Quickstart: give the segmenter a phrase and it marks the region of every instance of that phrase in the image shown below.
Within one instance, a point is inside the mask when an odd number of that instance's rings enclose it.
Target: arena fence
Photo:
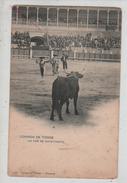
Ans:
[[[39,57],[44,56],[50,58],[51,54],[51,50],[50,52],[49,48],[45,48],[41,47],[43,48],[39,47],[33,46],[31,50],[30,51],[31,56],[30,57],[34,58],[35,57]]]
[[[81,52],[70,50],[54,50],[54,54],[58,55],[59,58],[61,58],[63,53],[67,54],[68,55],[68,59],[73,60],[79,60],[96,61],[101,61],[116,62],[120,62],[120,53],[116,54],[118,53],[112,54],[111,52],[107,53],[109,52],[104,53],[90,52],[84,53],[86,52]],[[49,57],[49,59],[51,55],[51,51],[47,50],[37,49],[27,49],[19,48],[12,48],[11,51],[11,56],[15,58],[25,59],[32,58],[36,58],[42,56]]]
[[[28,48],[12,48],[11,51],[11,56],[17,58],[24,59],[28,58],[26,59],[30,58],[30,49]]]

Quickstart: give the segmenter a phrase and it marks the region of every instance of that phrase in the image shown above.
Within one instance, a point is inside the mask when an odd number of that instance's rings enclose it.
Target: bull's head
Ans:
[[[74,76],[78,78],[82,78],[84,76],[85,72],[85,68],[83,68],[80,72],[80,73],[76,71],[67,72],[65,71],[67,77],[72,76]]]
[[[84,75],[78,72],[71,71],[70,73],[67,73],[67,77],[71,77],[72,76],[78,78],[82,78],[83,76]]]

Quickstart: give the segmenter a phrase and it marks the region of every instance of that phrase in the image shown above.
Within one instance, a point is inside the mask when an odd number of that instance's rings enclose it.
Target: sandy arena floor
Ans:
[[[51,66],[47,64],[46,67],[44,79],[41,79],[38,65],[32,60],[21,61],[17,60],[12,60],[11,81],[11,90],[10,129],[9,168],[9,175],[22,176],[51,177],[67,177],[90,178],[112,178],[117,176],[117,155],[118,135],[119,99],[118,101],[119,93],[119,82],[120,63],[92,62],[82,62],[78,61],[76,62],[68,61],[69,70],[78,71],[80,72],[85,69],[84,77],[79,81],[80,87],[79,98],[78,102],[79,116],[75,116],[73,110],[73,105],[70,104],[70,115],[65,114],[65,107],[63,107],[63,115],[64,121],[60,122],[56,116],[55,122],[50,122],[49,117],[51,110],[51,91],[52,83],[56,76],[52,76],[51,70]],[[48,137],[52,136],[52,138],[49,142],[43,139]],[[60,65],[60,74],[62,74],[62,65]],[[27,136],[33,136],[32,140]]]

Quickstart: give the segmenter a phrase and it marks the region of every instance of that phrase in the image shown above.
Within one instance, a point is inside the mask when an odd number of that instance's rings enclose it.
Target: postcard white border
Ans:
[[[79,183],[107,183],[111,182],[116,183],[127,183],[127,1],[125,0],[0,0],[0,182],[3,183],[47,183],[51,182],[56,183],[61,183],[65,182],[69,183],[74,182]],[[9,95],[10,73],[10,54],[11,32],[11,7],[16,4],[29,5],[56,5],[79,6],[95,6],[114,7],[118,7],[122,9],[122,40],[121,71],[121,78],[120,111],[120,115],[119,138],[119,165],[118,178],[113,180],[107,179],[63,179],[27,178],[18,177],[18,178],[13,177],[9,177],[7,174],[8,150],[8,135],[9,103]]]

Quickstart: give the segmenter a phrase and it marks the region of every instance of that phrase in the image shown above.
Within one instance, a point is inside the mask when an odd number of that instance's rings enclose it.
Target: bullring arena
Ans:
[[[121,35],[121,10],[117,8],[95,7],[66,7],[20,6],[14,6],[12,10],[12,26],[11,69],[10,92],[10,142],[13,141],[10,145],[9,166],[9,175],[26,176],[24,172],[27,170],[27,176],[46,177],[53,177],[104,178],[112,178],[117,176],[117,151],[118,131],[119,109],[120,81]],[[77,104],[79,112],[78,116],[74,116],[73,102],[70,103],[70,114],[65,114],[65,105],[62,110],[64,121],[60,122],[56,114],[56,120],[50,122],[52,82],[59,76],[66,76],[62,66],[61,57],[63,53],[68,55],[67,61],[68,67],[67,72],[76,71],[83,72],[83,78],[79,79],[80,90]],[[28,143],[19,138],[19,135],[29,135],[53,134],[55,139],[64,140],[63,144],[50,147],[49,159],[46,158],[46,155],[40,160],[41,153],[46,154],[47,143],[40,149],[40,144],[31,144],[28,150]],[[53,75],[52,71],[52,67],[49,62],[45,64],[44,78],[42,78],[40,73],[39,64],[35,61],[44,56],[46,60],[50,60],[52,56],[52,52],[57,55],[59,62],[59,72]],[[33,175],[31,171],[38,172],[44,168],[48,171],[50,165],[50,170],[55,170],[56,174],[54,175],[43,173]],[[36,157],[31,159],[29,152],[34,150]],[[58,168],[59,162],[61,165],[61,169]],[[18,160],[15,162],[15,155]],[[13,149],[14,144],[17,148]],[[57,159],[54,153],[57,153]],[[68,149],[67,153],[64,149]]]

